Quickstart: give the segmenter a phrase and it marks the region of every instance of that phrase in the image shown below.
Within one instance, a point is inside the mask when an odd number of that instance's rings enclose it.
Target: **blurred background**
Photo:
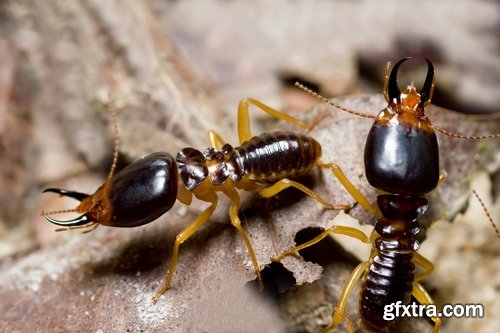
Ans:
[[[42,188],[53,186],[93,192],[104,179],[111,161],[113,138],[106,106],[109,90],[115,96],[119,114],[121,160],[127,163],[148,153],[161,150],[173,153],[187,145],[199,148],[207,146],[206,132],[214,128],[229,142],[237,143],[235,121],[238,102],[245,97],[253,97],[285,112],[299,116],[319,102],[293,87],[295,81],[300,81],[327,97],[381,93],[385,63],[408,56],[429,58],[436,67],[436,88],[432,104],[470,115],[470,119],[489,119],[493,125],[491,132],[500,132],[500,2],[491,0],[391,1],[331,1],[283,0],[269,1],[191,0],[177,1],[145,0],[65,1],[3,0],[0,4],[0,271],[4,296],[0,302],[10,302],[19,288],[6,285],[14,279],[31,276],[26,285],[31,286],[53,273],[51,269],[29,261],[35,255],[53,256],[62,242],[77,242],[81,235],[62,235],[40,217],[40,211],[71,208],[73,203],[61,202],[52,196],[40,196]],[[488,290],[481,290],[498,310],[498,291],[500,287],[500,260],[493,258],[488,263]],[[415,78],[417,87],[422,84],[427,68],[421,58],[401,69],[400,84],[401,88]],[[495,160],[487,166],[486,191],[497,202],[491,213],[498,218],[498,148]],[[21,306],[0,323],[0,330],[12,328],[28,332],[28,327],[16,326],[25,308]],[[256,111],[254,133],[277,125]],[[46,328],[67,332],[70,319],[51,320]],[[155,326],[157,330],[190,331],[182,326],[181,311],[175,324]],[[144,314],[140,322],[129,331],[150,331],[151,318]],[[486,332],[493,326],[488,316],[468,331]],[[76,320],[73,325],[95,331],[100,325],[88,317],[86,321]],[[24,297],[26,304],[41,293],[35,286]],[[466,318],[441,330],[464,327]],[[497,253],[498,238],[487,251]],[[114,326],[104,325],[103,332],[120,330]],[[482,221],[487,233],[494,234],[487,222]],[[42,304],[28,313],[37,313]],[[81,303],[70,302],[76,309]],[[457,132],[464,128],[449,127]]]

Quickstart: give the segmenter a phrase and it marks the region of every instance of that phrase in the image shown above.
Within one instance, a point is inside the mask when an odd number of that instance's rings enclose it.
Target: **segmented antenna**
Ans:
[[[487,135],[481,136],[473,136],[463,135],[451,132],[443,129],[433,124],[429,126],[433,128],[443,134],[447,135],[451,137],[462,139],[469,139],[474,140],[491,139],[500,138],[500,133]]]
[[[374,119],[377,117],[372,115],[352,110],[329,100],[324,97],[318,93],[310,89],[304,85],[296,81],[295,85],[310,95],[318,99],[323,102],[343,111],[361,117]],[[478,140],[489,139],[493,139],[500,138],[500,133],[485,135],[481,136],[467,135],[458,134],[453,132],[448,131],[437,126],[438,125],[431,124],[430,127],[441,133],[451,137],[462,139]]]
[[[116,168],[118,160],[119,152],[119,147],[120,141],[119,132],[117,120],[117,114],[115,106],[112,98],[111,93],[108,93],[109,100],[107,104],[107,108],[110,115],[111,120],[113,127],[114,144],[113,153],[113,158],[111,167],[107,178],[107,182],[110,182]],[[56,229],[55,231],[61,231],[79,229],[88,229],[83,232],[86,233],[93,231],[98,225],[94,226],[95,223],[91,223],[90,225],[76,226],[71,226],[69,227]],[[42,211],[40,215],[47,217],[47,215],[54,215],[59,214],[79,212],[77,208],[70,209],[58,210],[46,212]],[[52,192],[50,188],[44,191],[45,192],[49,191]],[[60,194],[60,192],[56,192]],[[80,201],[83,199],[79,199]]]
[[[341,105],[331,101],[327,99],[318,93],[310,89],[304,85],[296,81],[295,86],[296,86],[303,90],[307,93],[323,102],[343,111],[361,117],[374,119],[377,117],[376,116],[352,110]]]
[[[118,126],[117,119],[117,114],[115,106],[110,91],[108,95],[109,100],[107,104],[107,108],[110,115],[113,127],[114,143],[112,164],[108,175],[107,180],[110,181],[113,175],[117,165],[119,152],[120,139]]]
[[[484,203],[480,197],[479,196],[477,192],[473,189],[472,192],[482,207],[491,225],[495,231],[499,239],[500,237],[500,231],[494,222],[494,221],[491,215],[487,209]]]

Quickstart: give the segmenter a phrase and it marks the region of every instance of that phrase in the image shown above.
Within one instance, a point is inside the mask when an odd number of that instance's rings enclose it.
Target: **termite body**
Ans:
[[[500,134],[481,136],[464,136],[443,130],[435,125],[426,117],[424,109],[431,101],[434,85],[434,67],[427,58],[428,71],[422,89],[418,93],[412,82],[405,90],[400,91],[397,82],[397,75],[400,65],[410,58],[404,58],[396,63],[391,71],[390,63],[387,64],[384,87],[384,96],[388,104],[377,116],[366,115],[343,107],[324,98],[299,84],[307,92],[344,111],[375,120],[367,136],[364,152],[364,161],[366,180],[378,191],[376,205],[367,204],[367,200],[360,191],[353,190],[349,191],[356,200],[360,204],[377,218],[372,233],[368,236],[357,228],[346,226],[332,226],[313,239],[273,258],[277,260],[315,244],[331,233],[343,234],[357,239],[372,246],[370,258],[356,266],[345,284],[334,312],[332,322],[323,332],[327,332],[337,326],[342,320],[346,320],[348,331],[352,333],[352,326],[344,315],[348,299],[357,282],[361,281],[359,304],[359,312],[362,325],[372,332],[386,332],[393,322],[384,318],[385,307],[395,304],[409,304],[412,294],[420,304],[434,304],[432,298],[418,281],[431,274],[434,268],[431,262],[418,253],[420,246],[417,236],[421,229],[419,220],[427,211],[429,204],[425,195],[437,188],[439,183],[444,180],[445,173],[441,171],[439,161],[439,149],[435,131],[463,139],[476,139],[499,138]],[[441,324],[440,317],[433,317],[434,324],[433,333],[437,333]],[[416,263],[425,270],[421,273],[416,275]],[[492,219],[488,214],[490,221],[494,227]]]
[[[253,104],[269,114],[309,130],[312,125],[275,110],[254,99],[246,98],[241,101],[238,110],[238,131],[241,145],[234,147],[224,142],[220,135],[213,131],[208,132],[211,146],[202,152],[190,147],[180,150],[175,159],[167,152],[157,152],[149,155],[129,165],[115,174],[117,151],[116,146],[113,166],[105,183],[93,195],[55,188],[48,188],[43,192],[52,192],[82,201],[75,209],[43,214],[51,223],[71,229],[82,228],[92,232],[98,225],[114,227],[135,227],[150,223],[171,209],[177,200],[186,205],[190,205],[194,195],[197,199],[210,203],[209,207],[204,210],[195,221],[176,236],[169,269],[164,285],[153,297],[154,302],[170,288],[170,283],[176,267],[180,245],[192,236],[211,216],[218,204],[218,192],[224,193],[232,202],[229,212],[231,223],[237,229],[244,241],[249,253],[258,279],[261,284],[259,264],[247,233],[242,227],[238,214],[240,207],[240,197],[237,190],[256,192],[266,199],[289,187],[294,187],[316,200],[328,209],[349,209],[351,204],[332,204],[305,186],[291,179],[306,174],[314,167],[327,168],[337,175],[341,173],[335,165],[321,162],[322,149],[318,141],[308,135],[292,132],[278,132],[266,133],[252,137],[250,130],[248,110],[249,104]],[[48,215],[62,212],[76,212],[83,215],[68,221],[56,220]]]

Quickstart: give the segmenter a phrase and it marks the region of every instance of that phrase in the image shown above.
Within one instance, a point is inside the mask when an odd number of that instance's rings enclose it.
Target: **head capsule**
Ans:
[[[432,93],[434,70],[432,63],[427,59],[428,71],[422,90],[418,92],[412,83],[402,93],[399,89],[397,82],[397,73],[400,65],[410,58],[404,58],[395,64],[388,79],[387,89],[388,107],[379,113],[368,135],[364,151],[365,170],[368,181],[372,186],[389,193],[405,195],[423,195],[436,188],[439,178],[439,155],[437,139],[431,123],[424,114],[424,107],[430,100]]]
[[[161,152],[151,154],[127,166],[109,179],[92,195],[52,188],[46,190],[43,192],[53,192],[82,201],[74,211],[84,214],[75,219],[67,221],[56,220],[46,215],[47,220],[58,225],[68,227],[82,226],[91,223],[96,223],[108,226],[119,227],[134,227],[152,222],[170,209],[176,201],[177,195],[178,178],[177,165],[170,154]]]

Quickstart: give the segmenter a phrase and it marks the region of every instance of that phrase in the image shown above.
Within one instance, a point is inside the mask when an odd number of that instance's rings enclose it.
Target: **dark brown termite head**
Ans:
[[[424,107],[431,99],[433,85],[434,69],[432,64],[427,58],[428,72],[422,90],[418,93],[412,82],[402,93],[397,84],[397,72],[401,64],[410,58],[404,58],[395,64],[388,79],[387,89],[388,107],[379,113],[367,137],[364,156],[366,176],[370,184],[376,188],[390,193],[404,195],[422,195],[434,190],[437,186],[439,178],[439,152],[436,135],[433,126],[424,113]]]
[[[171,155],[167,153],[158,152],[149,155],[129,165],[110,178],[92,195],[59,189],[51,188],[44,190],[44,192],[53,192],[82,201],[74,211],[83,214],[77,218],[67,221],[60,221],[44,215],[49,221],[57,225],[67,227],[75,227],[93,223],[116,227],[135,227],[152,222],[169,210],[175,202],[177,197],[178,177],[177,166]]]

